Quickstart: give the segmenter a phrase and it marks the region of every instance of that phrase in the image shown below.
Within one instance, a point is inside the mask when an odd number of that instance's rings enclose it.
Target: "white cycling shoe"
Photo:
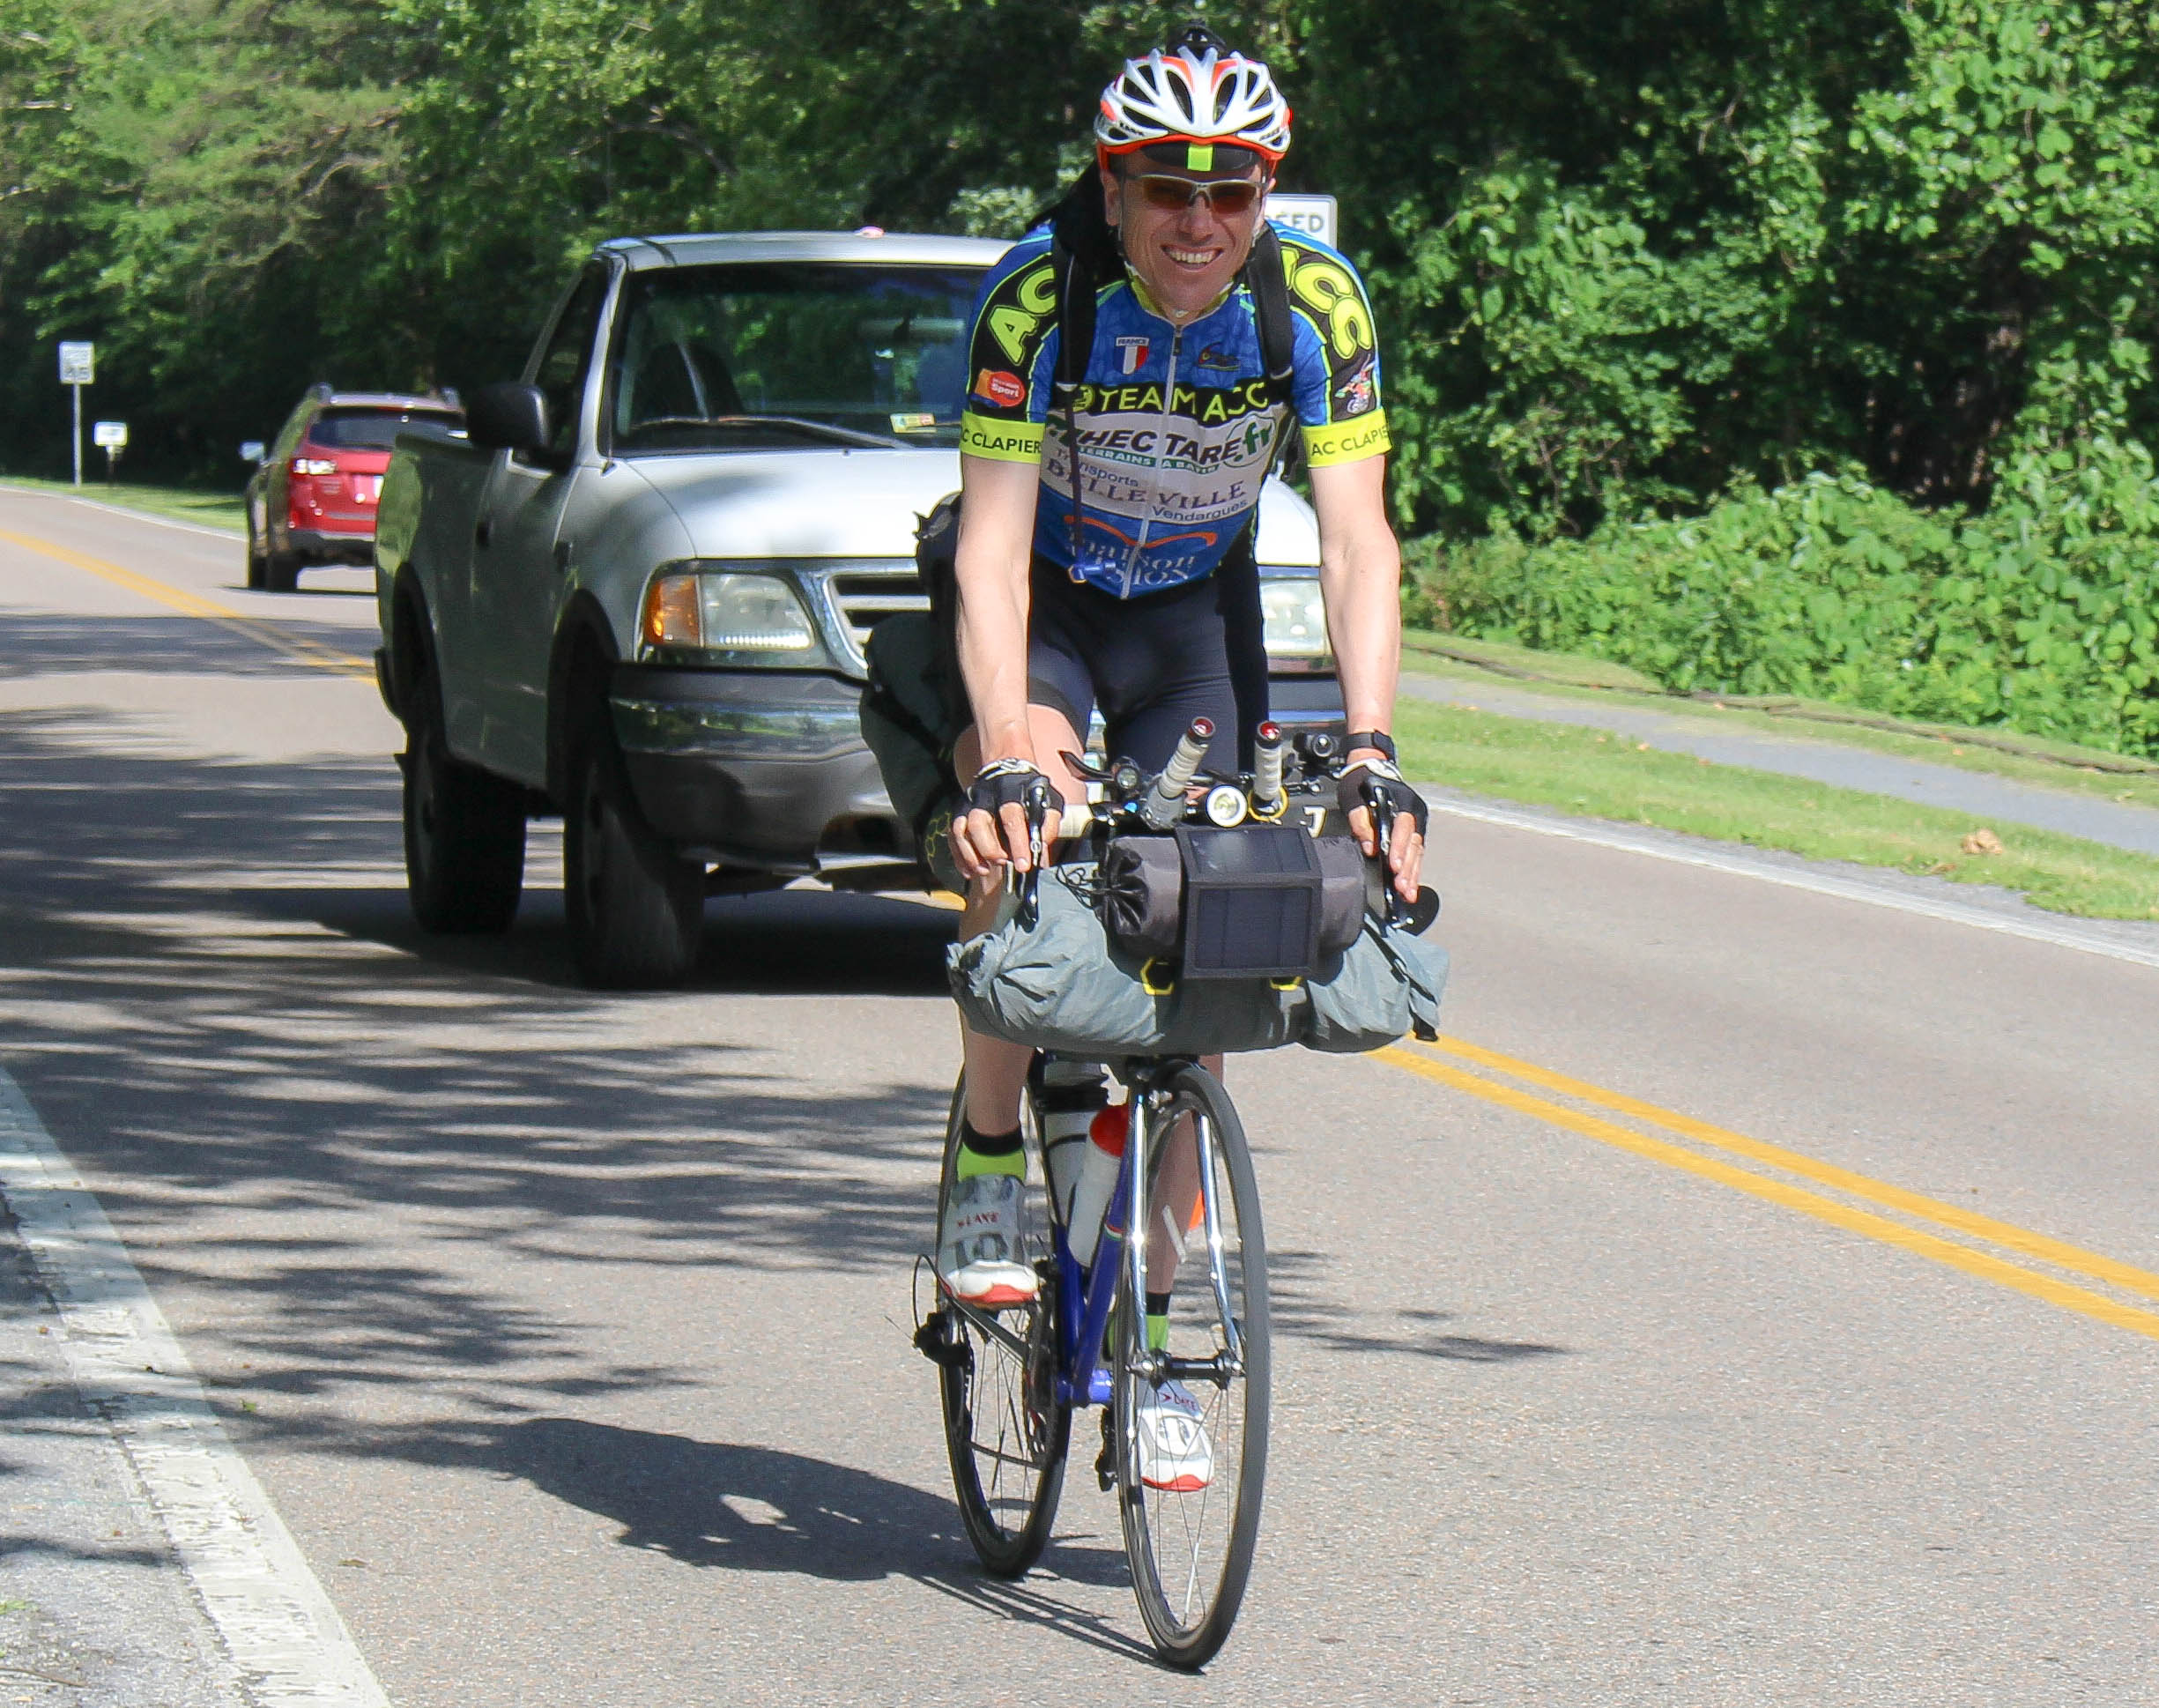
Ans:
[[[1212,1446],[1203,1422],[1201,1404],[1180,1381],[1171,1378],[1157,1387],[1142,1389],[1135,1407],[1135,1432],[1141,1481],[1146,1487],[1166,1492],[1191,1493],[1206,1489],[1213,1474]]]
[[[960,1302],[983,1310],[1029,1304],[1036,1296],[1039,1280],[1032,1266],[1023,1260],[1026,1247],[1024,1181],[1013,1175],[992,1173],[975,1175],[957,1183],[946,1201],[939,1233],[938,1273],[946,1289]]]

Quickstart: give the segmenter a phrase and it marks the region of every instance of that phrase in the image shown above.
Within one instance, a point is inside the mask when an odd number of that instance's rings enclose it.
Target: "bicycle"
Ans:
[[[985,1568],[1001,1577],[1021,1577],[1046,1548],[1060,1499],[1075,1408],[1104,1407],[1097,1481],[1116,1495],[1138,1606],[1158,1656],[1174,1667],[1198,1669],[1219,1651],[1237,1615],[1256,1548],[1265,1474],[1271,1391],[1270,1311],[1261,1207],[1243,1127],[1226,1089],[1193,1056],[1109,1058],[1098,1064],[1127,1088],[1130,1132],[1097,1227],[1068,1228],[1058,1192],[1028,1186],[1037,1296],[1025,1307],[985,1310],[961,1303],[939,1286],[938,1308],[920,1322],[916,1344],[939,1365],[948,1455],[965,1528]],[[1211,729],[1200,722],[1160,777],[1146,779],[1131,766],[1082,773],[1107,783],[1116,811],[1154,829],[1204,812],[1218,826],[1228,814],[1219,791],[1234,785],[1271,821],[1284,818],[1300,785],[1283,782],[1280,734],[1265,725],[1257,774],[1230,785],[1197,772]],[[1200,1419],[1212,1450],[1211,1473],[1192,1488],[1151,1486],[1142,1476],[1135,1418],[1148,1387],[1173,1378],[1206,1395]],[[1169,1294],[1169,1333],[1150,1345],[1145,1311],[1151,1263],[1160,1271],[1168,1247],[1184,1259],[1197,1234],[1204,1276],[1179,1273]],[[1037,1155],[1044,1153],[1041,1095],[1051,1063],[1080,1059],[1038,1052],[1023,1096],[1022,1127]],[[939,1210],[953,1187],[965,1083],[950,1105]],[[1332,752],[1323,736],[1302,750],[1309,797],[1324,793],[1318,768]],[[1188,1163],[1193,1177],[1191,1213],[1173,1212],[1166,1173]],[[1037,837],[1034,873],[1020,888],[1024,913],[1042,865]],[[1373,901],[1392,915],[1392,897]]]

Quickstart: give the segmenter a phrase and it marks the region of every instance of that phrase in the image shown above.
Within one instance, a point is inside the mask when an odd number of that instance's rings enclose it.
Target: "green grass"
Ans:
[[[1397,706],[1397,737],[1407,774],[1476,794],[1547,806],[1569,813],[1643,825],[1824,859],[1844,861],[2007,888],[2051,911],[2103,918],[2159,920],[2159,859],[2070,836],[1765,772],[1711,764],[1688,755],[1642,748],[1630,738],[1571,726],[1504,717],[1404,699]],[[1963,838],[1981,827],[1993,830],[2004,851],[1990,855],[1964,852]]]
[[[119,482],[112,485],[86,478],[79,490],[68,482],[11,476],[0,479],[0,485],[75,496],[241,534],[247,526],[242,495],[238,489],[227,492]]]
[[[1636,690],[1615,679],[1635,672],[1598,660],[1541,653],[1499,643],[1442,636],[1452,656],[1443,657],[1419,646],[1423,635],[1405,635],[1405,669],[1466,683],[1493,683],[1504,678],[1521,690],[1581,704],[1621,704],[1700,722],[1705,729],[1742,729],[1792,739],[1853,746],[2067,792],[2159,809],[2159,769],[2127,773],[2100,769],[2125,764],[2124,755],[2001,729],[1962,729],[1881,717],[1890,728],[1873,727],[1875,716],[1828,702],[1779,696],[1773,703],[1789,709],[1772,713],[1743,700],[1706,701],[1664,693],[1643,677]],[[1488,653],[1505,667],[1496,672],[1466,664],[1472,650]],[[1599,670],[1614,678],[1600,689],[1589,680]],[[1867,717],[1868,725],[1842,721]]]
[[[1432,667],[1436,661],[1450,661],[1545,686],[1631,691],[1666,698],[1663,688],[1652,679],[1625,665],[1591,657],[1540,652],[1509,642],[1409,628],[1403,631],[1404,665],[1413,668]]]

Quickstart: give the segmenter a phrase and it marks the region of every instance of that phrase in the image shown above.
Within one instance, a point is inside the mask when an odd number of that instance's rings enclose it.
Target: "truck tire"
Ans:
[[[250,517],[248,527],[245,585],[249,590],[265,590],[267,587],[268,568],[265,554]]]
[[[410,902],[421,929],[442,934],[494,934],[508,930],[521,899],[526,836],[524,798],[514,785],[455,759],[446,746],[439,683],[429,667],[414,686],[404,770],[404,841]]]
[[[578,975],[588,986],[620,989],[661,986],[679,981],[696,962],[703,920],[704,874],[702,865],[678,858],[647,826],[635,803],[620,753],[602,711],[590,717],[574,754],[564,828],[565,906]]]

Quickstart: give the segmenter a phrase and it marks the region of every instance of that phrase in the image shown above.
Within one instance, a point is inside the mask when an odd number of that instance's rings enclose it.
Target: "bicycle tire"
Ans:
[[[1196,1492],[1151,1489],[1140,1480],[1132,1419],[1146,1377],[1134,1368],[1145,1351],[1144,1303],[1132,1298],[1129,1271],[1121,1287],[1113,1343],[1118,1351],[1112,1373],[1115,1459],[1121,1518],[1136,1599],[1159,1658],[1174,1667],[1196,1671],[1213,1657],[1229,1635],[1244,1594],[1256,1548],[1265,1474],[1271,1389],[1270,1329],[1265,1251],[1257,1186],[1241,1122],[1224,1088],[1206,1069],[1187,1062],[1165,1077],[1166,1118],[1191,1113],[1208,1123],[1214,1155],[1211,1192],[1222,1236],[1223,1277],[1242,1348],[1242,1369],[1214,1386],[1213,1399],[1200,1397],[1212,1449],[1213,1475]],[[1211,1259],[1205,1244],[1184,1258],[1172,1298],[1169,1353],[1203,1358],[1210,1328],[1218,1354],[1228,1345],[1209,1271]],[[1149,1204],[1166,1146],[1156,1142],[1149,1157]],[[1154,1130],[1172,1131],[1167,1118]]]
[[[940,1392],[948,1457],[965,1530],[983,1564],[993,1576],[1020,1578],[1038,1561],[1050,1540],[1061,1493],[1069,1444],[1071,1406],[1055,1400],[1057,1276],[1042,1214],[1031,1217],[1030,1239],[1041,1287],[1032,1305],[999,1311],[998,1317],[1030,1349],[1026,1361],[940,1296]],[[939,1203],[939,1224],[953,1181],[964,1098],[964,1085],[954,1090],[948,1122]]]

